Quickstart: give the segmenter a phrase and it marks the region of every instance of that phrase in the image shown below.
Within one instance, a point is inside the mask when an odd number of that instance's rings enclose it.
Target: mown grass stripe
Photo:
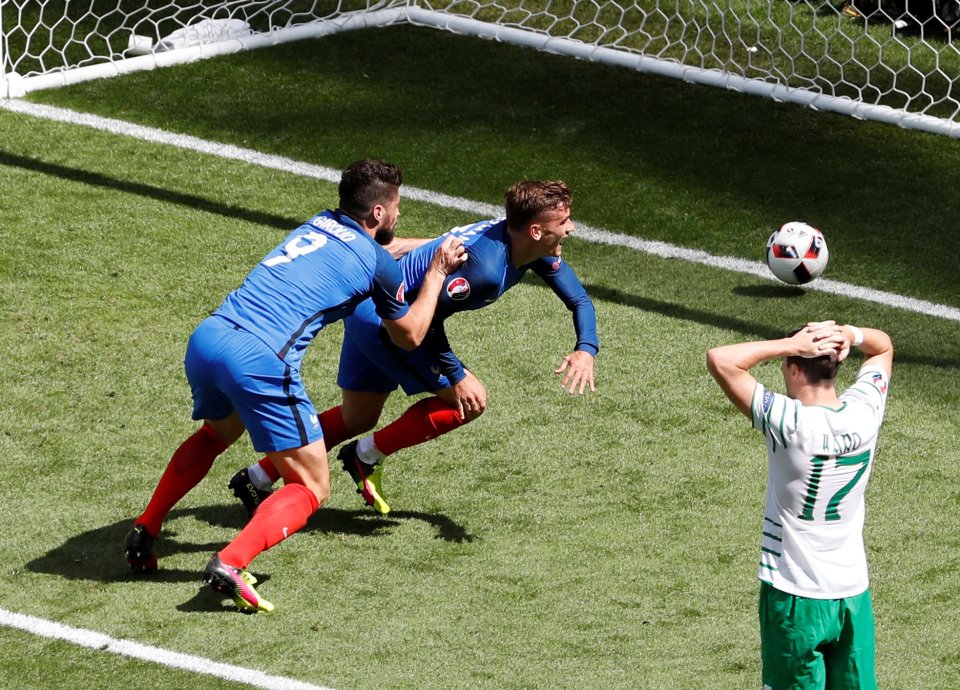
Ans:
[[[0,99],[0,108],[45,119],[84,126],[145,141],[164,144],[332,183],[339,182],[340,170],[240,147],[211,141],[119,120],[47,105],[12,99]],[[577,235],[587,241],[630,249],[659,257],[682,260],[775,281],[764,263],[734,257],[712,255],[706,252],[612,232],[577,223]],[[821,278],[804,288],[854,298],[953,321],[960,322],[960,309],[892,293]],[[503,215],[502,207],[404,185],[403,193],[406,198],[488,217]]]

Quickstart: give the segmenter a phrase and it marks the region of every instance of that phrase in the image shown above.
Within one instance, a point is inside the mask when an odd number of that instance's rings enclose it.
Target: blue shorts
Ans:
[[[354,314],[344,320],[344,337],[341,351],[337,384],[342,389],[361,392],[390,393],[400,386],[408,396],[452,387],[450,380],[440,372],[439,362],[430,352],[423,348],[407,351],[394,345],[381,325],[371,302],[367,300],[358,307]]]
[[[194,401],[193,419],[222,420],[236,410],[245,426],[257,452],[280,451],[307,445],[323,437],[316,410],[305,389],[299,371],[282,360],[259,338],[219,317],[211,316],[199,325],[189,339],[185,359],[185,368]]]

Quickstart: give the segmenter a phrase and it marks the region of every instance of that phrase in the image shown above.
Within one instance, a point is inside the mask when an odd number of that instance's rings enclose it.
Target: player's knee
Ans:
[[[377,417],[371,417],[363,419],[357,426],[357,429],[354,434],[355,436],[364,433],[368,432],[375,428],[379,418]]]
[[[226,418],[221,420],[205,420],[201,428],[205,433],[210,434],[221,442],[226,447],[230,446],[239,439],[245,431],[245,427],[238,414],[235,412]]]
[[[317,501],[317,505],[318,509],[323,507],[330,498],[330,490],[329,485],[313,489],[313,494]]]
[[[313,495],[318,504],[318,508],[324,505],[330,497],[330,483],[328,471],[317,471],[301,466],[288,467],[281,473],[286,484],[300,484]]]
[[[373,429],[379,420],[379,411],[375,414],[367,412],[365,413],[354,413],[349,416],[344,415],[344,422],[350,437],[361,435]]]
[[[330,499],[330,486],[329,481],[309,481],[304,483],[305,487],[312,493],[317,502],[318,509],[324,506],[324,504]]]

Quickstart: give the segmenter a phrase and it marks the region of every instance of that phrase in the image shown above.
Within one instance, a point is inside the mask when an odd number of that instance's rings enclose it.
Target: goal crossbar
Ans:
[[[114,61],[104,62],[25,77],[14,74],[0,75],[0,97],[19,98],[32,91],[61,87],[90,80],[187,63],[203,59],[308,39],[317,38],[345,31],[378,27],[404,21],[406,10],[405,6],[368,11],[357,11],[300,25],[282,28],[266,33],[258,33],[134,56]]]

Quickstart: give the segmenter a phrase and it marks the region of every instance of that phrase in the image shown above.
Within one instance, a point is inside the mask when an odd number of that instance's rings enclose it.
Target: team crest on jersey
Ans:
[[[560,267],[562,262],[562,257],[557,257],[553,263],[552,264],[552,269],[557,271]]]
[[[872,376],[872,383],[881,393],[885,395],[887,391],[887,385],[882,374],[878,373],[874,373]]]
[[[471,291],[471,287],[468,281],[462,277],[458,277],[448,283],[446,290],[447,295],[453,300],[461,301],[467,299],[469,296]]]
[[[395,297],[396,301],[401,302],[405,302],[405,283],[402,281],[397,290]]]

